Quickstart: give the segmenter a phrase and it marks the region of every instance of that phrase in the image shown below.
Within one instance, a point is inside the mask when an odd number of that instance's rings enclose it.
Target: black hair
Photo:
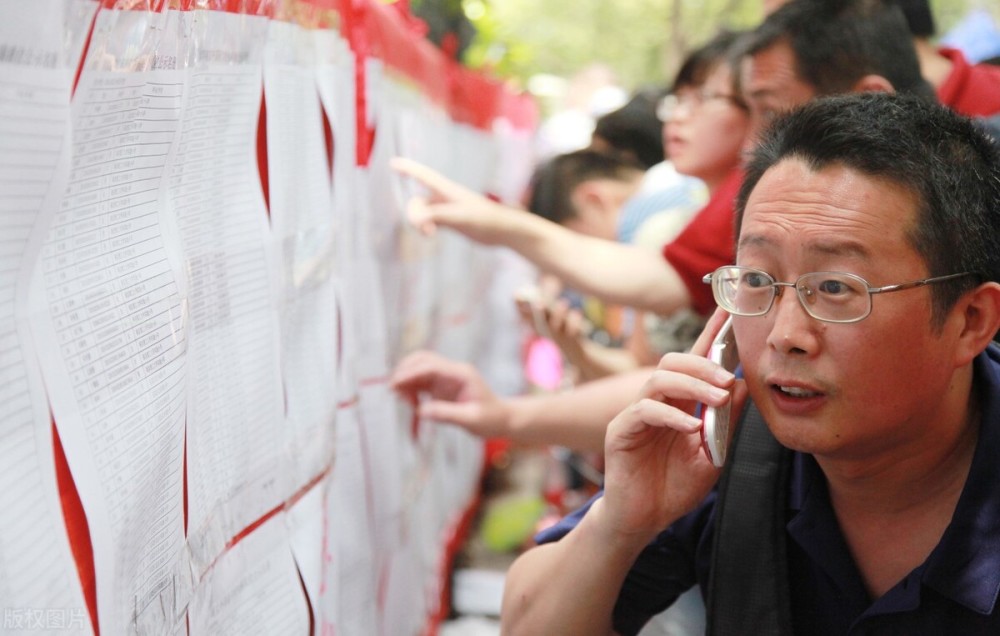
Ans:
[[[877,93],[863,93],[824,98],[813,101],[776,120],[751,155],[746,167],[746,175],[736,202],[736,231],[738,236],[748,198],[766,171],[785,159],[797,159],[817,171],[836,164],[871,177],[885,180],[908,190],[918,201],[914,225],[906,230],[907,239],[926,262],[930,277],[972,271],[975,275],[932,287],[935,323],[940,327],[946,314],[961,294],[982,281],[1000,281],[1000,152],[989,137],[972,120],[943,107],[912,96]]]
[[[576,217],[577,213],[572,201],[572,193],[579,184],[585,181],[602,178],[620,180],[640,177],[645,168],[634,160],[621,156],[590,149],[585,149],[555,156],[537,167],[531,179],[527,207],[531,212],[556,223],[561,224]]]
[[[675,92],[680,88],[703,85],[710,74],[722,63],[729,64],[733,70],[734,80],[738,77],[738,53],[742,53],[743,41],[748,32],[723,29],[703,45],[694,50],[686,57],[676,75],[671,88],[671,92]]]
[[[813,87],[821,96],[849,92],[859,79],[871,74],[878,75],[888,80],[896,91],[917,94],[929,100],[935,100],[933,89],[922,76],[912,38],[900,7],[882,0],[793,0],[771,13],[751,35],[746,52],[752,54],[765,50],[780,41],[786,41],[794,53],[799,78]]]
[[[647,88],[638,90],[625,105],[596,119],[593,136],[602,139],[615,150],[635,159],[646,168],[650,167],[665,160],[662,137],[662,122],[658,119],[656,111],[658,103],[665,93],[664,89]]]
[[[742,104],[738,83],[738,62],[746,32],[723,29],[701,46],[693,50],[684,60],[669,91],[651,88],[638,90],[626,105],[601,117],[596,121],[593,136],[602,139],[615,149],[635,158],[647,168],[664,160],[662,133],[662,124],[656,113],[659,102],[666,93],[689,87],[700,87],[720,64],[728,64],[733,72],[734,98],[738,104]]]
[[[928,0],[889,0],[900,7],[903,13],[909,29],[912,35],[916,37],[929,38],[935,35],[936,31],[935,23],[932,11]]]

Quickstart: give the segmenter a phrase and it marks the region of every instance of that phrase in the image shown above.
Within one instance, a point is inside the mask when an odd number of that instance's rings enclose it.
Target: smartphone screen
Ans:
[[[703,445],[710,459],[716,467],[722,467],[725,463],[730,435],[731,421],[731,400],[721,408],[705,407],[704,412],[702,434]],[[728,317],[712,344],[708,358],[734,373],[739,363],[738,353],[732,327],[732,318]]]

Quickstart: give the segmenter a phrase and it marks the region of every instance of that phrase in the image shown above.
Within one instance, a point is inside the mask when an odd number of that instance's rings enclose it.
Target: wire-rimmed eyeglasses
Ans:
[[[659,120],[665,123],[674,118],[675,113],[682,107],[686,107],[691,111],[696,110],[704,104],[715,101],[725,101],[743,110],[749,110],[745,102],[738,95],[710,92],[703,87],[697,90],[690,90],[680,91],[666,95],[657,104],[656,114]]]
[[[724,266],[705,276],[702,281],[712,285],[714,297],[718,305],[731,314],[742,316],[760,316],[768,313],[783,287],[793,287],[800,303],[807,313],[817,320],[834,323],[851,323],[861,321],[871,313],[872,307],[871,295],[905,290],[955,279],[974,274],[967,272],[940,276],[873,288],[864,278],[846,272],[814,272],[801,275],[795,282],[779,282],[766,272],[753,268],[738,266]]]

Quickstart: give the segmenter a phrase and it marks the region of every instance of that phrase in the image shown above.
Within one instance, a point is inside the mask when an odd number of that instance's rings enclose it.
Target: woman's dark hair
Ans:
[[[675,92],[682,88],[702,85],[719,64],[724,63],[729,64],[734,72],[734,78],[738,77],[738,60],[743,47],[742,43],[747,33],[742,31],[735,31],[722,29],[714,37],[690,53],[682,63],[675,77],[670,92]]]

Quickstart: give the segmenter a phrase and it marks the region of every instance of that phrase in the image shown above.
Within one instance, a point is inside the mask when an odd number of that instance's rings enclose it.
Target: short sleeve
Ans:
[[[733,263],[735,258],[734,213],[735,199],[742,180],[742,172],[734,171],[717,190],[705,207],[700,210],[674,241],[664,246],[663,256],[676,271],[684,282],[692,299],[692,307],[699,314],[706,315],[714,311],[715,305],[710,286],[703,283],[702,278],[719,267]]]

